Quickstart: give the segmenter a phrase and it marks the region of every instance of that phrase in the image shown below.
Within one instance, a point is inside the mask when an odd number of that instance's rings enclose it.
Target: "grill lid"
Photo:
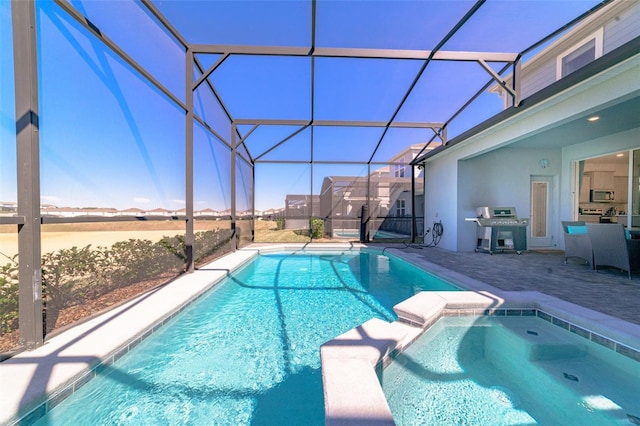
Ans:
[[[464,220],[474,222],[480,226],[484,227],[493,226],[528,226],[530,220],[526,219],[518,219],[515,207],[491,207],[485,206],[476,208],[476,218],[467,218]]]
[[[517,219],[517,216],[515,207],[486,207],[476,207],[476,216],[479,218],[483,218],[487,219],[492,218],[510,218]]]

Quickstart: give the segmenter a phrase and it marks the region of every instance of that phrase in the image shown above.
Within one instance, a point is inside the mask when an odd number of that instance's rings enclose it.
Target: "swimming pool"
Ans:
[[[262,255],[227,278],[115,363],[102,368],[102,372],[39,420],[36,424],[208,424],[215,420],[216,424],[324,424],[323,396],[319,352],[319,345],[373,317],[392,322],[397,317],[392,309],[394,305],[421,290],[454,291],[458,289],[393,256],[383,256],[380,251],[317,252],[277,253]]]
[[[518,317],[452,317],[442,318],[407,349],[397,356],[383,372],[381,383],[397,425],[429,424],[448,425],[471,424],[514,425],[528,424],[599,425],[636,423],[640,418],[640,364],[629,358],[534,316]]]

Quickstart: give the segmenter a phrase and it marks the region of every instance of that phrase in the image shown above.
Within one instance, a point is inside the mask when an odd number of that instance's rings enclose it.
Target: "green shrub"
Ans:
[[[11,332],[18,328],[18,265],[16,261],[17,255],[12,258],[12,262],[4,265],[0,267],[0,335]]]
[[[164,236],[158,243],[147,240],[130,239],[118,242],[109,247],[92,247],[91,245],[81,248],[74,247],[44,254],[42,258],[42,288],[47,329],[52,330],[61,310],[68,307],[81,304],[86,300],[99,297],[117,288],[124,287],[144,281],[182,272],[185,268],[186,256],[186,246],[184,234],[171,237]],[[0,334],[10,333],[18,328],[18,258],[16,254],[11,262],[0,267]],[[215,229],[217,230],[199,232],[194,235],[194,252],[198,259],[202,259],[215,253],[230,241],[232,234],[231,229]]]
[[[195,261],[200,261],[212,255],[217,252],[231,240],[233,233],[231,229],[218,229],[214,230],[202,231],[194,234],[194,255]]]
[[[312,218],[310,222],[311,239],[312,238],[318,239],[323,237],[324,233],[324,223],[323,219],[317,218]]]
[[[52,329],[60,311],[66,307],[81,303],[89,293],[95,293],[92,288],[99,284],[98,264],[99,250],[92,250],[90,245],[79,249],[75,247],[48,253],[42,256],[42,290],[44,305],[46,312],[47,331]]]
[[[285,228],[285,219],[283,218],[277,218],[276,221],[276,226],[277,230],[284,230]]]

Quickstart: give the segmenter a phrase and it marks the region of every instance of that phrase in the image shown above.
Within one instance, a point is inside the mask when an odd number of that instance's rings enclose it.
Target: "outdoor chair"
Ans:
[[[584,221],[562,221],[562,225],[564,230],[565,252],[565,265],[569,257],[575,257],[583,259],[587,261],[592,269],[594,268],[592,244],[588,234],[587,228]]]
[[[587,223],[588,235],[591,240],[593,251],[593,267],[597,272],[597,267],[603,265],[618,268],[628,272],[629,279],[631,279],[631,262],[629,248],[629,241],[626,237],[624,228],[622,224],[597,224]]]

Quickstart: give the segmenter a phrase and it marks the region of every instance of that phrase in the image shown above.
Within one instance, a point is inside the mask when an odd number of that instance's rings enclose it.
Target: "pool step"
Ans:
[[[507,358],[513,358],[526,359],[532,361],[548,361],[583,358],[587,353],[586,345],[580,343],[572,339],[568,340],[561,335],[554,333],[544,332],[529,328],[513,327],[495,327],[487,330],[487,339],[489,339],[491,349],[487,351],[498,359]]]
[[[530,344],[529,349],[529,354],[528,359],[532,361],[543,361],[567,359],[580,358],[586,355],[586,350],[584,346],[568,343],[550,343],[548,344]]]

